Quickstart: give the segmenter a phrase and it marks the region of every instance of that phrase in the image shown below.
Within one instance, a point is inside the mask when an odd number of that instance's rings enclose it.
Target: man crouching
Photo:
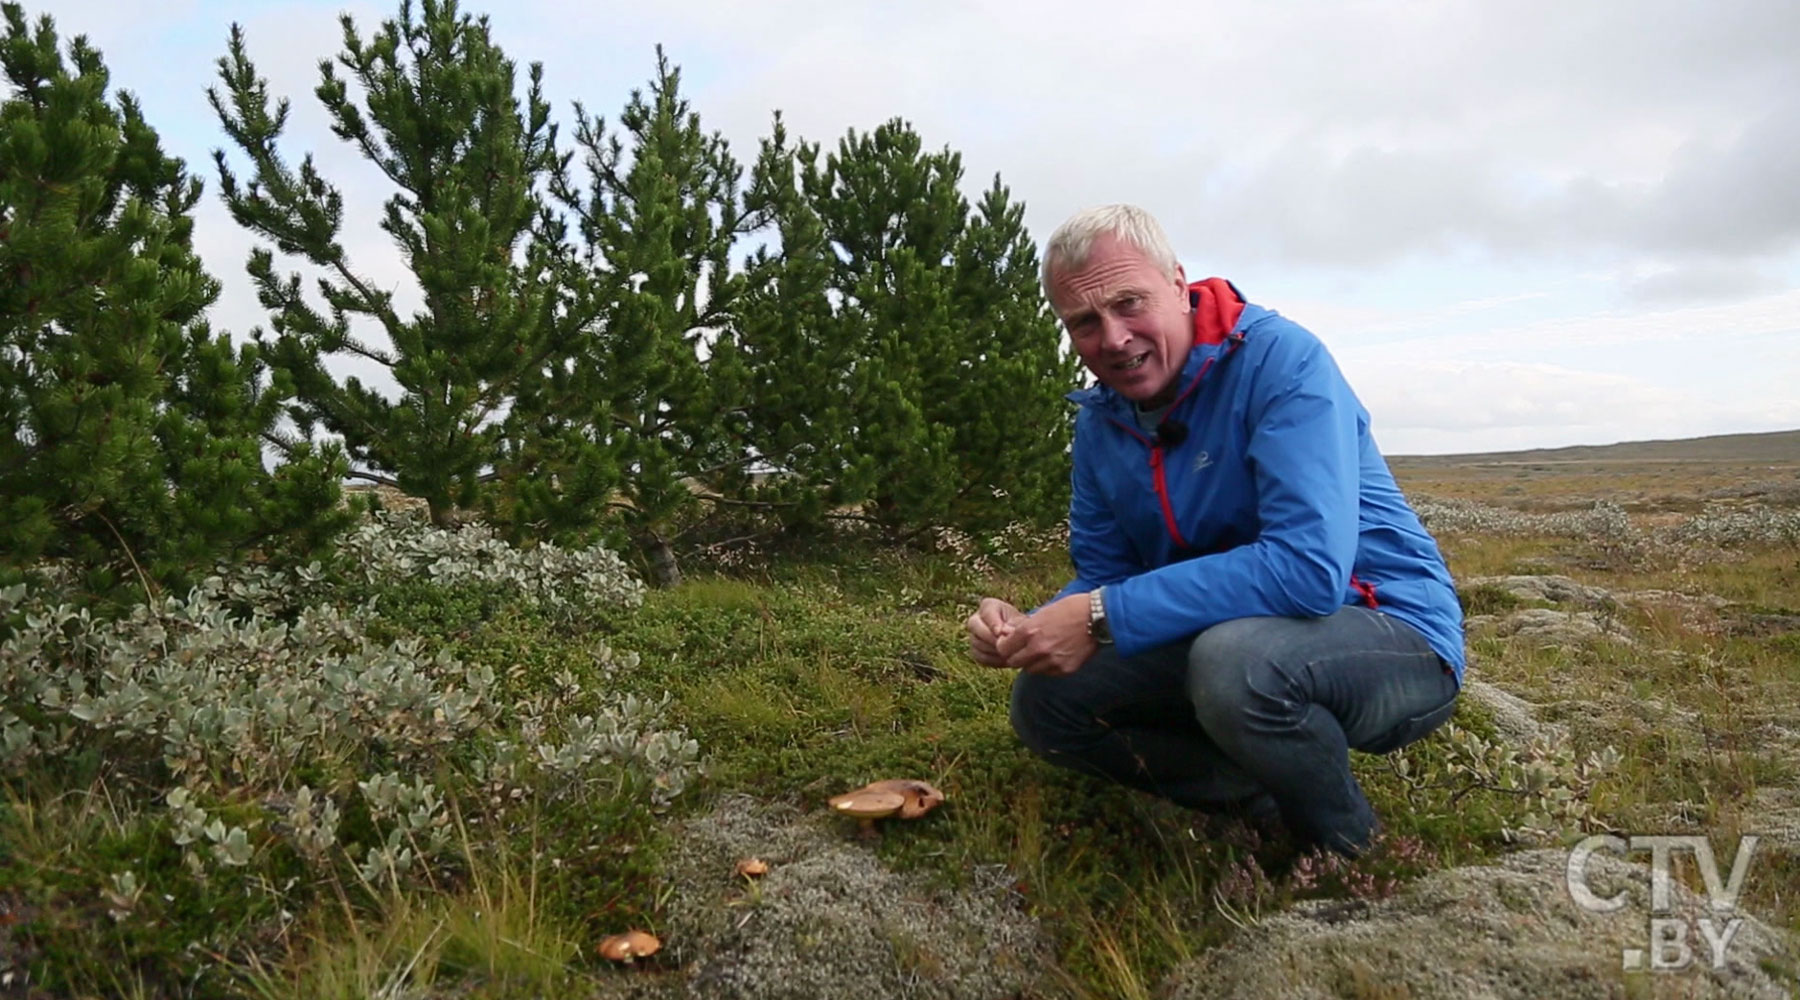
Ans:
[[[1097,385],[1070,394],[1076,404],[1069,545],[1076,578],[1031,615],[987,597],[966,623],[975,660],[1020,671],[1012,690],[1011,721],[1022,742],[1045,759],[1210,811],[1278,812],[1297,839],[1355,857],[1380,826],[1349,766],[1349,748],[1381,754],[1427,735],[1452,714],[1464,667],[1461,609],[1442,555],[1396,485],[1370,433],[1369,418],[1322,343],[1303,327],[1247,301],[1223,278],[1189,283],[1158,223],[1139,207],[1116,205],[1078,213],[1051,235],[1042,264],[1045,293]]]

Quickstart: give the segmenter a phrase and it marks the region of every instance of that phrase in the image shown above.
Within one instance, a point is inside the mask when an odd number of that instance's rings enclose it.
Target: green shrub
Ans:
[[[535,860],[582,878],[543,911],[577,923],[626,887],[642,907],[653,844],[651,816],[682,794],[699,772],[698,744],[664,722],[668,699],[625,689],[638,658],[569,628],[586,608],[623,616],[641,599],[642,587],[610,551],[513,550],[480,529],[447,530],[381,517],[351,535],[338,569],[238,567],[208,578],[184,597],[156,600],[113,620],[68,603],[57,589],[0,588],[0,617],[11,629],[0,644],[0,769],[14,798],[0,883],[23,885],[45,917],[24,929],[45,982],[72,988],[101,986],[109,965],[140,970],[154,982],[188,980],[227,990],[218,960],[261,963],[293,922],[307,923],[321,902],[374,912],[411,893],[443,891],[478,880],[487,861],[528,849]],[[382,617],[384,606],[415,610],[433,589],[448,606],[493,600],[499,622],[527,621],[562,657],[525,679],[509,665],[459,655],[455,640]],[[71,811],[105,821],[69,822]],[[332,581],[353,566],[350,584]]]

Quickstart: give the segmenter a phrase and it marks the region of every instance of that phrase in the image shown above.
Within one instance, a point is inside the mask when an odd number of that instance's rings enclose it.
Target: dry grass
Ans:
[[[1472,629],[1470,674],[1536,703],[1546,720],[1566,727],[1579,753],[1610,743],[1625,754],[1620,771],[1595,791],[1596,811],[1615,828],[1646,832],[1699,832],[1727,844],[1743,833],[1763,833],[1765,850],[1748,891],[1751,905],[1774,923],[1800,930],[1800,894],[1791,891],[1800,868],[1800,817],[1769,809],[1767,802],[1800,797],[1800,549],[1780,545],[1662,555],[1635,562],[1605,558],[1594,543],[1581,539],[1443,534],[1438,539],[1455,577],[1561,574],[1613,593],[1619,603],[1602,611],[1622,636],[1540,647]],[[1397,461],[1394,472],[1409,496],[1464,499],[1525,512],[1579,510],[1605,499],[1627,509],[1635,526],[1650,529],[1677,521],[1709,504],[1750,502],[1779,510],[1800,510],[1800,455],[1650,457],[1621,453],[1622,457],[1588,455],[1560,460],[1504,460],[1504,456]],[[1782,438],[1800,452],[1800,435]]]

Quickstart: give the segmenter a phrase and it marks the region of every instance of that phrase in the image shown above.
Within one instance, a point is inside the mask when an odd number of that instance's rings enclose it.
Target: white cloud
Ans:
[[[1627,302],[1647,306],[1664,306],[1723,300],[1739,300],[1781,291],[1788,285],[1779,275],[1748,262],[1716,261],[1699,261],[1694,263],[1647,267],[1621,279],[1621,293]]]
[[[1388,454],[1472,452],[1696,436],[1724,432],[1787,429],[1800,424],[1800,401],[1748,403],[1710,398],[1615,374],[1577,370],[1554,365],[1517,362],[1411,362],[1385,365],[1345,364],[1346,371],[1372,415],[1374,432]]]
[[[844,130],[900,114],[967,153],[978,174],[997,166],[1032,200],[1040,229],[1082,203],[1129,198],[1155,205],[1176,230],[1230,240],[1241,251],[1293,260],[1357,265],[1468,244],[1511,255],[1609,250],[1643,244],[1669,251],[1760,253],[1791,248],[1800,232],[1792,176],[1800,111],[1800,7],[1742,0],[1703,7],[1689,3],[1500,4],[1465,0],[1441,3],[1210,5],[1040,3],[1026,17],[1012,4],[937,4],[904,12],[858,4],[688,4],[639,15],[630,31],[668,38],[677,61],[691,50],[729,58],[733,69],[704,94],[707,113],[736,139],[758,134],[771,108],[783,107],[803,134],[830,141]]]
[[[1451,334],[1432,333],[1424,322],[1390,321],[1390,329],[1423,330],[1416,336],[1358,347],[1358,351],[1372,360],[1452,360],[1541,357],[1581,350],[1607,349],[1622,357],[1654,347],[1685,346],[1697,351],[1728,352],[1744,341],[1775,335],[1800,335],[1800,292],[1798,288],[1741,301],[1661,310],[1623,309],[1554,318],[1513,327],[1495,327],[1474,332]]]
[[[1588,428],[1608,425],[1622,413],[1648,413],[1674,409],[1684,400],[1676,393],[1621,375],[1579,371],[1551,364],[1515,362],[1419,362],[1371,365],[1346,363],[1347,372],[1371,411],[1382,413],[1385,426],[1410,430],[1471,431],[1499,428]]]
[[[577,98],[609,121],[653,69],[653,45],[664,42],[695,110],[748,161],[778,107],[798,135],[832,146],[848,126],[867,130],[896,115],[912,120],[929,146],[961,151],[971,193],[1002,173],[1040,238],[1072,210],[1100,201],[1133,200],[1156,210],[1182,252],[1210,274],[1277,273],[1287,301],[1268,301],[1333,342],[1393,448],[1522,446],[1800,424],[1791,386],[1800,383],[1800,357],[1772,346],[1800,336],[1800,43],[1800,4],[1767,0],[1595,0],[1577,5],[1543,0],[1381,0],[1226,3],[928,0],[906,6],[842,0],[565,5],[540,0],[466,5],[490,12],[497,37],[521,65],[541,59],[559,119]],[[347,196],[347,238],[359,267],[388,288],[411,283],[376,219],[388,185],[327,132],[312,92],[319,61],[338,50],[337,1],[147,7],[118,0],[66,0],[55,9],[63,33],[88,32],[107,54],[115,84],[139,91],[167,146],[210,184],[196,234],[209,266],[227,285],[214,324],[241,333],[267,321],[241,272],[251,242],[217,207],[209,150],[223,141],[203,100],[231,18],[245,21],[257,65],[294,104],[292,155],[311,149]],[[1446,304],[1444,288],[1408,288],[1420,260],[1451,272],[1464,301]],[[399,5],[363,0],[352,6],[365,34]],[[1564,276],[1556,289],[1519,283],[1519,274]]]
[[[1800,290],[1726,304],[1668,309],[1640,309],[1485,328],[1451,335],[1425,333],[1377,342],[1359,340],[1354,329],[1326,338],[1375,422],[1378,440],[1392,453],[1483,451],[1693,436],[1716,433],[1800,427],[1800,398],[1790,387],[1800,383]],[[1374,318],[1384,329],[1418,331],[1458,308],[1413,313],[1388,313]]]

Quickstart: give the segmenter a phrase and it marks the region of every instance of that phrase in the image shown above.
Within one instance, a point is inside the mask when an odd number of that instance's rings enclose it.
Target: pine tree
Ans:
[[[599,319],[588,331],[578,369],[587,376],[594,434],[610,434],[629,472],[621,482],[623,516],[659,584],[678,583],[679,570],[672,545],[676,529],[717,474],[746,460],[726,432],[726,424],[741,407],[738,375],[728,341],[720,353],[719,332],[732,322],[742,281],[727,257],[746,226],[737,195],[741,171],[722,136],[706,133],[680,92],[680,73],[658,49],[656,75],[647,92],[634,91],[613,134],[579,107],[577,142],[585,157],[587,185],[582,190],[565,174],[554,184],[559,199],[577,215],[587,269],[586,284]]]
[[[839,330],[848,321],[838,313],[833,288],[840,260],[808,192],[822,183],[816,143],[791,144],[782,115],[776,113],[770,137],[763,139],[745,199],[748,211],[773,225],[778,245],[757,248],[747,262],[747,284],[731,346],[746,378],[744,449],[757,458],[761,477],[742,465],[723,489],[778,514],[779,522],[791,528],[816,527],[830,510],[860,503],[874,491],[877,471],[871,459],[858,459],[850,448],[857,415],[850,387],[861,345],[854,333]]]
[[[954,367],[963,376],[946,379],[931,394],[934,419],[953,421],[959,480],[964,485],[949,514],[950,523],[972,532],[985,532],[1016,519],[1043,526],[1067,516],[1069,480],[1068,453],[1072,434],[1071,410],[1064,394],[1079,385],[1080,363],[1064,346],[1064,336],[1041,291],[1038,254],[1023,221],[1024,209],[996,176],[972,214],[955,251],[955,311],[960,331]]]
[[[426,0],[417,19],[408,0],[365,42],[349,15],[342,16],[344,47],[334,63],[323,62],[317,94],[338,137],[351,144],[398,189],[386,200],[381,226],[396,242],[422,293],[423,306],[409,317],[397,310],[393,294],[353,266],[342,241],[343,203],[339,190],[317,172],[310,153],[292,168],[276,149],[290,109],[285,98],[271,112],[267,87],[246,54],[243,32],[235,25],[211,100],[228,135],[251,164],[251,179],[241,184],[222,150],[215,155],[227,204],[237,222],[319,269],[320,307],[307,301],[299,275],[278,276],[269,247],[255,249],[247,266],[274,326],[268,353],[298,432],[290,446],[321,428],[341,438],[358,476],[427,500],[434,523],[445,524],[454,509],[483,507],[522,531],[553,535],[585,527],[608,497],[615,473],[613,455],[560,409],[578,402],[567,381],[573,341],[586,319],[569,299],[561,230],[538,193],[559,165],[539,64],[531,65],[524,108],[514,94],[515,66],[492,40],[487,20],[460,14],[455,0]],[[383,367],[400,389],[395,401],[352,376],[340,382],[324,364],[332,356],[359,358]],[[388,347],[362,338],[352,321],[378,328]],[[359,84],[361,104],[354,102],[339,66]]]
[[[789,147],[779,121],[752,174],[751,203],[774,218],[783,247],[752,258],[753,289],[746,299],[743,341],[756,449],[791,475],[763,494],[791,519],[815,518],[823,505],[861,504],[894,538],[908,538],[937,525],[984,532],[1014,519],[1046,520],[1065,495],[1068,423],[1062,397],[1077,377],[1035,284],[1036,257],[1017,207],[998,180],[974,213],[960,192],[961,158],[949,150],[926,152],[916,131],[895,119],[864,135],[851,131],[819,167],[817,145]]]
[[[127,92],[107,101],[108,74],[99,53],[78,36],[63,60],[52,20],[42,17],[33,33],[20,6],[6,3],[0,57],[12,92],[0,110],[0,405],[0,552],[13,569],[40,558],[69,558],[94,567],[90,585],[103,592],[124,574],[177,586],[218,559],[249,554],[302,556],[322,544],[346,522],[337,505],[342,460],[334,449],[296,448],[273,473],[264,466],[260,439],[279,415],[277,401],[262,389],[264,369],[258,351],[211,332],[201,315],[219,293],[191,247],[191,210],[202,190],[179,159],[163,155],[157,135]]]

